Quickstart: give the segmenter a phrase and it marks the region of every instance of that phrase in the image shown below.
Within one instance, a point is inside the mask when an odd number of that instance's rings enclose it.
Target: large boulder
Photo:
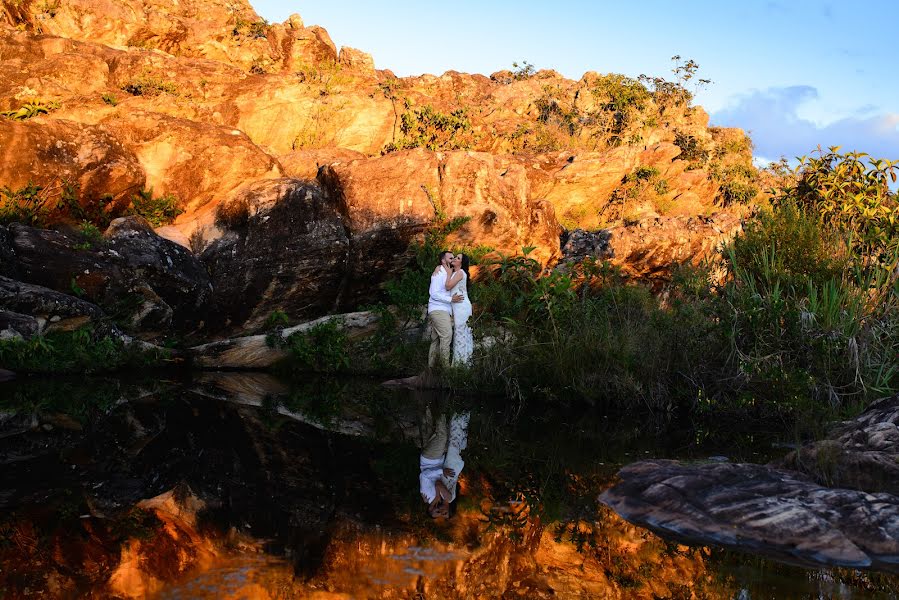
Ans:
[[[859,416],[837,426],[827,439],[811,443],[768,465],[722,463],[688,464],[664,460],[643,461],[627,466],[618,473],[622,481],[599,498],[626,519],[664,535],[702,544],[713,543],[806,564],[899,570],[899,395],[874,403]]]
[[[216,327],[239,327],[251,329],[261,326],[273,311],[280,310],[295,318],[314,317],[342,306],[342,292],[347,285],[346,266],[350,248],[350,242],[344,219],[334,198],[314,182],[292,179],[272,179],[252,183],[218,209],[218,224],[225,233],[206,248],[201,258],[209,271],[215,292],[213,322]]]
[[[610,238],[609,245],[614,255],[610,262],[621,267],[624,275],[654,284],[661,284],[669,279],[672,265],[679,263],[697,264],[707,257],[713,256],[722,244],[732,239],[742,228],[742,221],[738,215],[725,212],[720,212],[707,216],[653,217],[634,223],[621,224],[606,230]]]
[[[146,185],[153,190],[154,195],[173,194],[181,200],[182,208],[194,210],[216,199],[223,198],[246,181],[280,175],[280,166],[276,160],[257,146],[240,130],[156,113],[136,111],[126,114],[119,114],[104,121],[105,128],[113,133],[136,157],[146,175]]]
[[[852,568],[875,568],[899,572],[899,497],[885,493],[871,494],[854,490],[824,487],[795,472],[775,469],[764,465],[723,463],[687,464],[664,460],[649,460],[628,465],[619,472],[621,482],[601,495],[600,500],[626,519],[662,535],[695,544],[717,544],[733,549],[755,552],[810,566],[836,566]]]
[[[847,488],[870,492],[888,492],[899,496],[899,395],[877,401],[860,416],[837,426],[827,439],[804,445],[777,462],[778,466],[803,472],[820,482],[834,487]]]
[[[73,330],[86,324],[101,321],[105,315],[98,306],[69,294],[65,294],[42,286],[29,284],[6,277],[0,276],[0,337],[30,337],[37,334],[57,330]]]
[[[17,224],[8,226],[9,247],[14,259],[0,266],[0,274],[65,294],[79,297],[102,308],[108,314],[146,337],[173,330],[184,333],[202,327],[211,297],[210,281],[202,264],[186,249],[156,235],[141,217],[127,217],[113,222],[102,240],[94,247],[76,234],[34,228]]]

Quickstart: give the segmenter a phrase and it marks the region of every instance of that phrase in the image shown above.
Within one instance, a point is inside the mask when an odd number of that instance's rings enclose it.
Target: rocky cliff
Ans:
[[[0,108],[1,184],[7,204],[29,185],[37,185],[50,224],[76,222],[88,215],[103,222],[125,214],[137,194],[169,198],[179,216],[155,233],[190,249],[209,273],[217,323],[234,327],[253,327],[278,306],[298,318],[351,307],[374,298],[381,282],[407,265],[407,247],[437,219],[469,218],[448,240],[453,246],[481,246],[511,255],[534,245],[534,256],[549,266],[561,256],[561,230],[612,228],[612,258],[639,276],[662,272],[670,259],[689,260],[708,252],[711,238],[730,235],[739,226],[738,211],[716,214],[755,194],[750,144],[741,131],[708,128],[708,117],[682,86],[662,80],[639,82],[621,76],[590,73],[573,82],[552,71],[502,71],[489,76],[454,73],[403,78],[376,68],[371,56],[353,48],[336,48],[324,28],[306,25],[296,14],[282,24],[268,24],[243,0],[43,0],[4,0],[0,5]]]

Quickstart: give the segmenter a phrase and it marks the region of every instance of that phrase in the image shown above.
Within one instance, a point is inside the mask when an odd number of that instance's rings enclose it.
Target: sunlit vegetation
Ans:
[[[0,116],[13,120],[22,121],[44,114],[48,114],[52,111],[61,108],[61,103],[53,101],[48,102],[40,99],[33,99],[26,102],[18,109],[8,111],[0,112]]]
[[[384,153],[420,147],[430,150],[452,150],[472,148],[475,139],[474,133],[466,109],[460,108],[444,114],[428,105],[414,107],[406,100],[405,109],[400,118],[400,129],[401,135],[398,140],[387,144],[384,148]]]
[[[133,196],[131,201],[125,208],[112,206],[112,198],[108,196],[97,198],[82,198],[76,185],[68,181],[55,180],[45,187],[31,182],[18,189],[0,187],[0,225],[16,222],[35,227],[47,228],[59,222],[72,220],[96,228],[105,228],[112,219],[123,216],[134,215],[142,216],[155,228],[169,223],[183,211],[176,196],[169,194],[156,197],[151,190],[142,190]]]
[[[176,83],[154,75],[146,71],[131,79],[121,86],[122,91],[135,96],[154,97],[162,95],[178,96],[180,92]]]

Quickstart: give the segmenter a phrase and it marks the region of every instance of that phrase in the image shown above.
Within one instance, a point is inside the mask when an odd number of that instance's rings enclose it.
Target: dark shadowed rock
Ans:
[[[150,225],[142,217],[133,216],[113,220],[104,235],[109,244],[104,252],[116,257],[130,276],[131,290],[145,297],[158,297],[170,310],[169,325],[179,331],[188,331],[203,325],[212,297],[212,285],[205,267],[190,251],[175,243],[156,235]]]
[[[732,464],[687,465],[669,461],[646,461],[630,465],[619,473],[623,482],[603,494],[600,499],[629,520],[665,534],[700,543],[714,543],[769,554],[796,562],[899,570],[899,494],[899,448],[899,395],[878,401],[855,419],[839,424],[828,439],[808,444],[770,465]]]
[[[38,333],[40,329],[40,323],[32,316],[5,310],[0,310],[0,339],[15,338],[29,338]]]
[[[579,262],[589,257],[599,260],[603,260],[614,257],[614,251],[611,246],[611,233],[607,230],[587,231],[580,228],[569,232],[564,232],[561,238],[561,250],[562,256],[561,263]]]
[[[181,332],[190,331],[202,325],[211,297],[209,279],[202,264],[186,249],[155,234],[143,219],[136,216],[115,220],[106,233],[105,241],[93,248],[74,235],[16,224],[9,225],[7,246],[13,258],[0,264],[0,274],[61,293],[68,298],[78,297],[100,307],[108,314],[128,323],[146,337],[174,328]]]
[[[899,497],[884,493],[870,494],[854,490],[826,488],[797,473],[761,465],[720,463],[688,464],[664,460],[649,460],[630,465],[618,472],[622,482],[600,495],[600,500],[626,519],[663,535],[698,544],[716,544],[735,549],[757,552],[788,561],[808,565],[826,565],[899,571]]]
[[[48,330],[56,329],[68,330],[103,318],[103,311],[95,305],[82,299],[41,286],[30,284],[0,276],[0,331],[9,328],[25,337]]]
[[[293,179],[272,179],[253,183],[231,201],[219,207],[218,224],[227,232],[207,248],[201,258],[209,271],[215,291],[214,326],[253,328],[262,325],[274,309],[282,310],[292,318],[313,317],[332,310],[338,305],[345,278],[349,239],[343,219],[334,200],[317,183]]]
[[[899,495],[899,396],[879,400],[855,419],[842,423],[836,427],[828,439],[805,445],[796,451],[790,453],[774,465],[807,473],[821,484],[870,492],[886,492]]]

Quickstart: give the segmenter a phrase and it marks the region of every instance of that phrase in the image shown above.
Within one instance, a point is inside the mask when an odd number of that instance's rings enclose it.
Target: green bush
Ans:
[[[90,325],[74,331],[53,332],[28,339],[10,339],[0,340],[0,367],[18,372],[51,373],[89,373],[113,371],[126,366],[146,366],[163,360],[166,356],[153,352],[148,352],[133,346],[126,346],[120,339],[102,333]]]
[[[429,104],[415,109],[407,101],[405,110],[400,119],[400,128],[402,136],[398,141],[387,144],[384,149],[384,153],[400,150],[422,147],[433,151],[466,149],[471,147],[474,143],[472,128],[466,109],[462,108],[457,109],[448,114],[433,109]]]
[[[178,206],[178,198],[172,194],[166,194],[158,197],[154,197],[151,189],[144,189],[132,197],[132,201],[130,212],[143,217],[154,227],[158,227],[172,222],[179,214],[183,213],[183,209]]]
[[[135,96],[155,97],[164,94],[175,96],[179,95],[178,85],[173,82],[164,80],[149,73],[145,72],[122,85],[121,89],[125,92]]]
[[[345,331],[338,323],[331,321],[315,326],[307,331],[294,333],[285,341],[285,345],[292,358],[291,367],[296,370],[332,373],[346,371],[350,366],[350,357],[349,344]]]

